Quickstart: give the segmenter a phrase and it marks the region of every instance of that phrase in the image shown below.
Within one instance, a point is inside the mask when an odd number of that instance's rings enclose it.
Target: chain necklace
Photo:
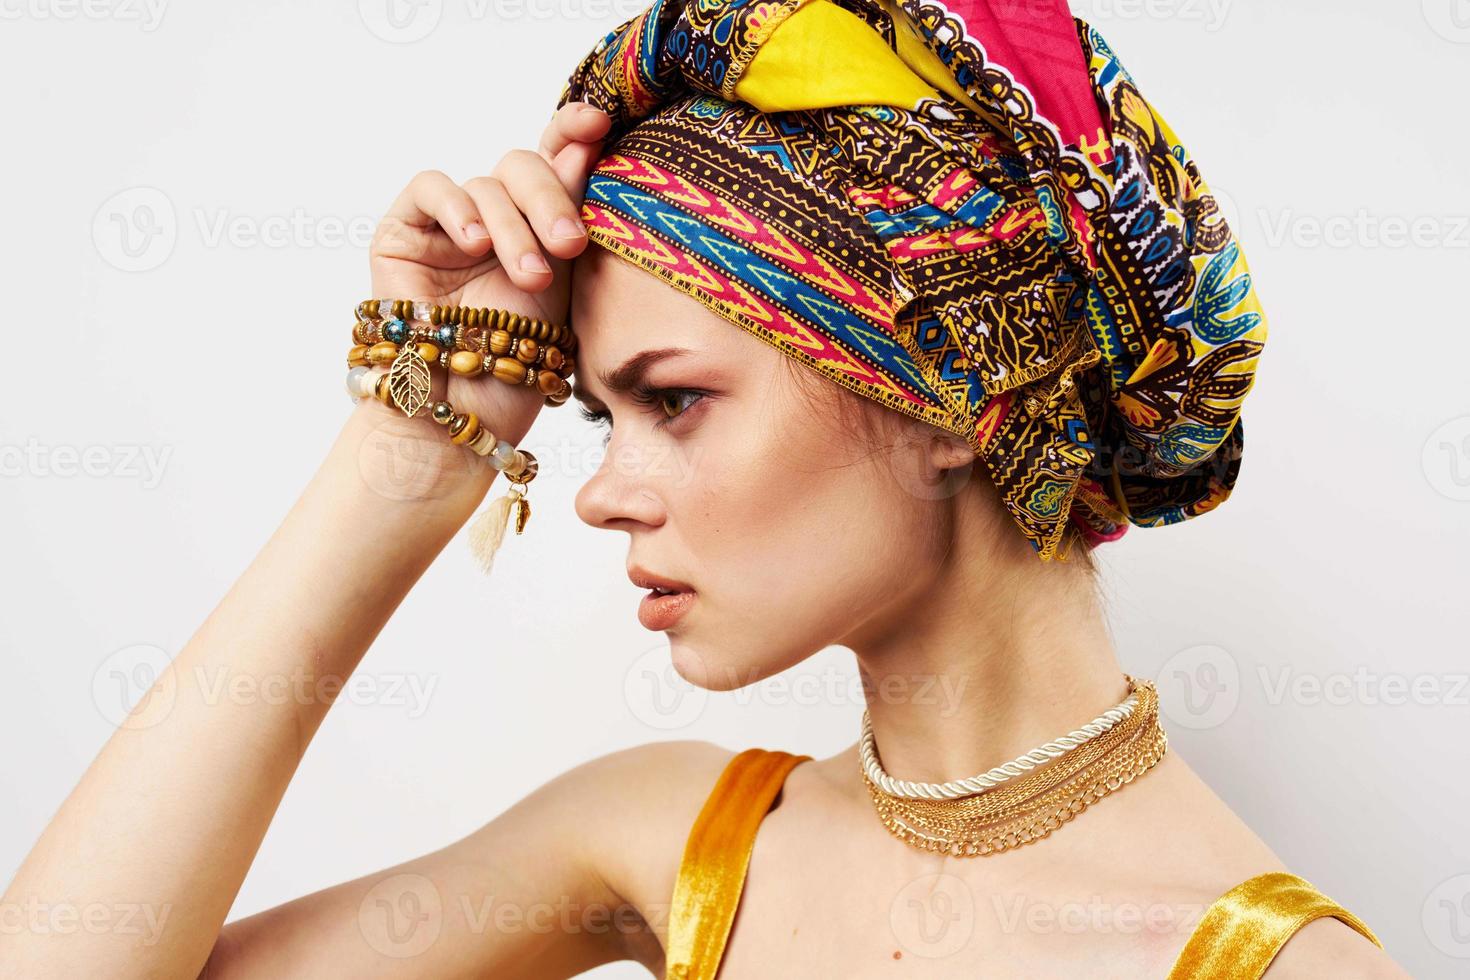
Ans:
[[[1042,839],[1091,805],[1149,770],[1164,756],[1168,740],[1158,721],[1158,698],[1153,683],[1126,675],[1131,690],[1127,701],[1085,728],[1048,746],[1065,745],[1065,750],[1050,756],[1053,763],[1024,775],[1007,772],[1005,783],[982,777],[942,784],[911,783],[891,780],[882,769],[870,737],[865,740],[872,765],[863,764],[863,778],[880,819],[893,835],[918,849],[957,856],[981,856],[1010,849]],[[979,788],[965,796],[953,796],[954,784],[978,782]],[[903,796],[882,788],[884,784],[899,784],[909,791]],[[1085,731],[1085,741],[1074,738]],[[865,712],[865,728],[871,733]]]

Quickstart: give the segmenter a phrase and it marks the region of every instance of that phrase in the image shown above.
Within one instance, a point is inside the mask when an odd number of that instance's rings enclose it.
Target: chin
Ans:
[[[812,650],[795,657],[782,656],[782,651],[760,644],[723,647],[692,643],[689,638],[670,634],[670,654],[674,670],[684,681],[700,689],[716,692],[732,691],[754,684],[779,673],[817,652]]]

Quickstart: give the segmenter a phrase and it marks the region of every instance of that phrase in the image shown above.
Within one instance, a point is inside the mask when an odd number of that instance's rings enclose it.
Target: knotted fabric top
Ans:
[[[1064,0],[951,0],[661,0],[605,37],[574,71],[559,101],[589,101],[614,118],[604,157],[590,176],[582,214],[592,241],[636,263],[778,349],[860,395],[966,438],[983,462],[1012,517],[1043,560],[1065,557],[1075,529],[1091,544],[1120,537],[1129,525],[1158,526],[1198,516],[1225,501],[1234,486],[1244,442],[1240,416],[1267,329],[1243,254],[1194,162],[1095,28],[1071,15]]]

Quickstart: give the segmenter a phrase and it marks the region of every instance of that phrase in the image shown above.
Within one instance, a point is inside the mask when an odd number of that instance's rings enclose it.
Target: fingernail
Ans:
[[[468,239],[473,240],[485,239],[489,237],[488,231],[482,223],[478,221],[474,221],[464,227],[463,231]]]
[[[521,258],[519,264],[521,270],[526,272],[539,273],[550,272],[550,267],[539,253],[532,252],[524,254]]]
[[[585,234],[584,226],[576,219],[568,217],[562,217],[555,222],[552,228],[552,237],[560,239],[567,239],[581,237]]]

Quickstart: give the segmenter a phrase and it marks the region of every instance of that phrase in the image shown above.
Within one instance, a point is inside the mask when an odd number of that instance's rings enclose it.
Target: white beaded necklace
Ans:
[[[1011,778],[1059,757],[1107,731],[1129,716],[1137,705],[1137,694],[1131,693],[1122,702],[1082,727],[1043,745],[985,773],[973,777],[941,783],[925,783],[894,779],[884,771],[878,760],[869,712],[866,708],[863,714],[860,750],[862,766],[869,779],[888,795],[916,799],[951,799],[979,794]]]

